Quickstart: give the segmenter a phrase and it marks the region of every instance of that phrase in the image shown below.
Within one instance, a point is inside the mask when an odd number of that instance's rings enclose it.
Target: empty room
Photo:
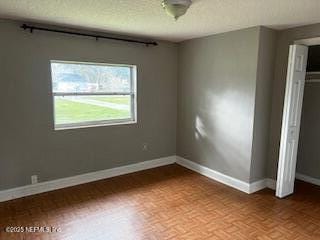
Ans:
[[[0,240],[180,240],[315,240],[320,239],[320,97],[320,0],[98,0],[0,0]]]

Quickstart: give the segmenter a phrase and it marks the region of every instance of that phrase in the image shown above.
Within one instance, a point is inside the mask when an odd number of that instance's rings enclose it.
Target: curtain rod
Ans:
[[[128,42],[133,43],[143,44],[147,46],[152,45],[157,46],[158,44],[157,42],[145,41],[136,40],[117,37],[112,37],[100,35],[90,34],[83,33],[70,31],[61,30],[55,29],[47,28],[32,26],[25,24],[24,24],[20,27],[25,30],[29,29],[31,34],[35,30],[44,31],[60,33],[65,34],[82,36],[91,37],[95,38],[97,41],[100,37],[102,39],[106,39],[120,41]]]

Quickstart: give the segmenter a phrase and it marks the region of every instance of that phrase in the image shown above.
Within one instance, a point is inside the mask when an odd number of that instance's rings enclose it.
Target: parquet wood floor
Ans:
[[[254,239],[263,240],[306,240],[320,239],[320,188],[301,182],[297,182],[296,193],[292,196],[282,200],[276,198],[273,191],[267,189],[251,195],[246,194],[228,187],[174,164],[167,166],[59,190],[5,202],[0,204],[0,240],[13,239],[26,240],[49,239],[78,240],[151,239],[175,239],[191,240],[195,239],[248,240]],[[52,233],[5,233],[5,226],[43,226],[60,228],[62,232]]]

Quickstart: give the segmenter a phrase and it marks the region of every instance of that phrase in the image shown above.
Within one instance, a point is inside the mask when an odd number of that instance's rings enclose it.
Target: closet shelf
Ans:
[[[320,71],[309,71],[307,72],[306,73],[306,79],[305,83],[320,83],[320,75]],[[318,74],[319,76],[317,76]]]
[[[307,83],[320,83],[320,79],[308,79],[304,82]]]
[[[320,71],[309,71],[305,73],[308,75],[320,75]]]

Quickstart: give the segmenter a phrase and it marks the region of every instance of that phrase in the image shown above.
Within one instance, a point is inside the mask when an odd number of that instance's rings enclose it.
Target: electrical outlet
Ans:
[[[38,176],[36,175],[32,175],[31,178],[31,184],[34,184],[38,183]]]
[[[143,143],[142,145],[142,149],[143,151],[147,151],[148,149],[148,144],[147,143]]]

